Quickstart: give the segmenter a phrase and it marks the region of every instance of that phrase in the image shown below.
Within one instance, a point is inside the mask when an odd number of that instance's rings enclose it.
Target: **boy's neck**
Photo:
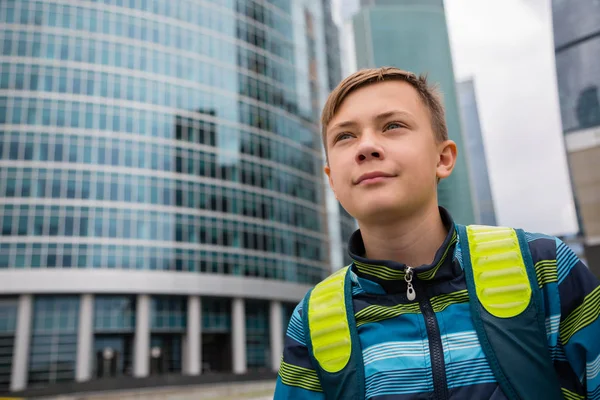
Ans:
[[[434,260],[436,253],[446,238],[448,231],[442,220],[437,203],[414,213],[408,218],[404,217],[400,220],[392,221],[388,224],[369,224],[361,223],[360,228],[367,258],[379,260],[389,260],[415,267],[431,264]]]

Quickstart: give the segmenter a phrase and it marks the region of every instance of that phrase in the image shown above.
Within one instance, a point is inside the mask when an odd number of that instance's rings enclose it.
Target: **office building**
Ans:
[[[17,391],[59,383],[84,382],[112,377],[225,372],[244,374],[249,371],[277,370],[287,318],[309,288],[330,273],[331,265],[322,172],[321,138],[316,115],[329,90],[328,55],[324,28],[325,0],[107,0],[101,1],[17,0],[0,2],[0,291],[0,392]]]
[[[597,58],[600,53],[600,4],[596,1],[571,2],[564,0],[552,0],[552,8],[556,65],[561,114],[565,143],[580,231],[589,267],[600,277],[600,65]]]
[[[483,225],[497,225],[494,204],[490,184],[484,143],[482,134],[476,97],[474,81],[471,79],[457,83],[458,96],[464,136],[464,143],[466,144],[467,162],[472,188],[473,196],[473,205],[475,217],[475,223]]]

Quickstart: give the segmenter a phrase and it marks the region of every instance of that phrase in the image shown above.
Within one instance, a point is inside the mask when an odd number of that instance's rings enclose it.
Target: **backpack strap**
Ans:
[[[532,259],[526,239],[523,231],[507,228],[457,225],[473,321],[484,353],[503,392],[510,400],[527,399],[559,400],[563,398],[548,347],[545,325],[545,313]]]
[[[363,400],[365,396],[365,382],[362,352],[359,341],[352,302],[351,283],[349,267],[344,267],[314,287],[305,297],[303,308],[303,324],[307,333],[306,341],[310,356],[315,367],[326,399],[342,399]]]

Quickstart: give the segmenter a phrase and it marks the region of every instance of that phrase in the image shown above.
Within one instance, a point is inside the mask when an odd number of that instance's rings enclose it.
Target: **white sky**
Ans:
[[[549,0],[445,0],[446,9],[456,80],[474,77],[492,191],[499,224],[522,228],[531,231],[557,235],[576,232],[576,221],[562,135],[556,83],[551,15]],[[347,0],[334,0],[334,10],[340,11],[340,3]]]

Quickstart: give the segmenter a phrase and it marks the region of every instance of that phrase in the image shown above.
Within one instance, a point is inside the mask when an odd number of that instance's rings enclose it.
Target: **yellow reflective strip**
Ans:
[[[294,386],[313,391],[321,392],[322,390],[316,371],[309,369],[282,362],[280,367],[279,374],[283,383],[289,386]]]
[[[584,400],[585,398],[585,396],[574,393],[565,388],[561,387],[561,390],[563,395],[566,400]]]
[[[430,280],[434,278],[437,272],[446,259],[448,255],[449,251],[453,244],[457,243],[457,237],[456,230],[454,230],[450,242],[446,248],[445,251],[440,260],[435,267],[428,271],[420,273],[416,273],[418,278],[424,280]]]
[[[575,333],[595,321],[600,316],[600,286],[599,286],[586,296],[583,301],[575,310],[570,313],[560,325],[560,338],[563,345],[566,345],[567,343]]]
[[[536,262],[535,269],[538,286],[541,288],[545,284],[556,282],[558,281],[557,268],[556,260],[544,260],[537,263]]]
[[[359,272],[370,275],[374,276],[383,280],[399,280],[404,279],[405,272],[396,270],[383,266],[377,266],[355,262],[355,264]]]
[[[390,307],[375,305],[368,307],[355,314],[357,328],[367,323],[375,322],[399,316],[405,314],[416,314],[420,313],[419,303],[410,303],[408,304],[400,304]]]
[[[348,363],[351,353],[351,339],[347,316],[344,292],[345,280],[348,266],[339,270],[323,281],[315,286],[310,296],[308,304],[308,314],[309,328],[314,357],[325,371],[332,373],[341,371]]]
[[[383,280],[402,280],[405,276],[405,271],[400,271],[395,269],[380,265],[367,264],[362,262],[354,261],[358,271],[362,273],[371,275]],[[457,242],[457,236],[455,230],[450,242],[440,260],[433,269],[423,272],[417,272],[417,278],[425,280],[429,280],[434,278],[436,273],[447,258],[451,246]]]
[[[532,292],[516,232],[509,228],[480,226],[467,226],[467,233],[474,278],[477,295],[484,308],[491,314],[500,318],[508,318],[518,315],[526,309],[531,300]]]
[[[454,304],[467,303],[469,302],[469,296],[467,290],[462,290],[448,294],[436,296],[431,298],[431,302],[432,308],[435,312],[440,312],[444,310],[449,306]]]
[[[357,326],[361,326],[365,324],[384,320],[397,317],[404,314],[416,314],[420,313],[420,309],[418,303],[408,303],[406,304],[400,304],[390,307],[378,305],[369,306],[355,314],[356,322]],[[431,298],[431,304],[434,312],[440,312],[444,310],[449,306],[454,304],[469,303],[469,297],[467,289],[449,294],[439,295]]]

